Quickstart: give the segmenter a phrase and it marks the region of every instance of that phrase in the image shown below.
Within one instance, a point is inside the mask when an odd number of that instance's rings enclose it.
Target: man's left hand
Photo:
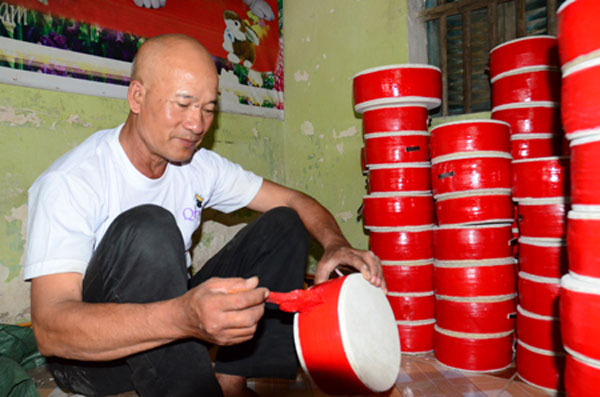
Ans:
[[[381,288],[385,292],[387,292],[387,288],[383,274],[380,260],[370,251],[358,250],[346,245],[341,245],[326,249],[321,259],[317,265],[317,269],[315,275],[315,284],[321,283],[329,279],[330,274],[334,271],[337,266],[344,265],[349,266],[361,272],[364,278],[374,285]]]

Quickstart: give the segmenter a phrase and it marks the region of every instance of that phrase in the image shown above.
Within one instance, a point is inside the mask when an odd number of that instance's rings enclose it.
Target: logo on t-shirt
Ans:
[[[196,203],[196,207],[198,208],[202,208],[204,199],[199,195],[197,194],[195,194]]]
[[[195,207],[188,207],[184,209],[182,214],[185,220],[189,221],[193,221],[200,220],[201,216],[202,209],[204,204],[204,198],[198,194],[195,194]]]

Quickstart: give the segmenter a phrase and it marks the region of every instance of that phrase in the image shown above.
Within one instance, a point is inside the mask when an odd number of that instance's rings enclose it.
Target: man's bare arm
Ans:
[[[377,286],[386,288],[379,259],[368,251],[354,249],[343,235],[333,215],[317,201],[311,197],[301,192],[283,186],[270,181],[264,180],[260,190],[248,206],[251,209],[263,212],[278,206],[288,206],[297,212],[308,231],[324,248],[324,254],[317,266],[317,271],[315,275],[315,282],[319,283],[327,280],[331,272],[339,265],[348,265],[362,272],[364,276]]]
[[[40,352],[47,356],[57,356],[74,359],[95,361],[110,360],[147,350],[181,338],[195,337],[220,345],[236,344],[248,340],[253,336],[257,323],[264,311],[263,302],[269,292],[263,288],[256,288],[259,281],[255,278],[246,280],[238,278],[226,279],[211,279],[178,298],[153,303],[141,304],[117,303],[86,303],[81,301],[81,290],[82,276],[77,273],[64,273],[39,277],[32,280],[31,293],[33,327]],[[246,290],[242,292],[228,293],[232,290]]]

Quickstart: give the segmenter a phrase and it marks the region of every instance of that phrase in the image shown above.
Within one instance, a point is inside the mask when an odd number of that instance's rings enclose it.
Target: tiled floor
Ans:
[[[448,369],[437,362],[432,354],[415,356],[411,355],[402,355],[402,367],[394,389],[379,395],[388,397],[439,396],[482,397],[490,396],[495,397],[524,397],[549,396],[545,392],[520,380],[516,375],[514,366],[499,373],[491,374],[474,374]],[[304,373],[300,372],[296,380],[291,381],[268,379],[257,379],[249,381],[249,386],[263,397],[322,397],[327,395],[318,389]],[[62,392],[53,383],[47,372],[38,370],[32,374],[38,385],[38,389],[42,397],[64,397],[69,395]],[[136,393],[125,393],[119,397],[134,397]]]

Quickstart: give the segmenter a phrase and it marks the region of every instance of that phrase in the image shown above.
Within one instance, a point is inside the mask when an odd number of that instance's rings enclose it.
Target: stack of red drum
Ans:
[[[600,386],[600,281],[600,178],[600,103],[598,99],[600,83],[600,3],[596,0],[567,0],[559,9],[557,13],[559,52],[562,69],[562,97],[561,114],[566,135],[570,142],[571,156],[570,164],[572,209],[568,212],[567,233],[568,267],[569,273],[561,278],[560,315],[563,346],[567,352],[565,374],[565,389],[570,396],[596,395]]]
[[[563,389],[562,375],[565,361],[564,351],[556,336],[560,334],[560,327],[558,309],[558,300],[560,293],[560,277],[567,272],[566,229],[566,214],[569,208],[568,169],[568,157],[554,157],[528,158],[513,161],[513,199],[517,202],[519,237],[518,257],[520,270],[518,280],[519,305],[517,317],[517,335],[518,341],[516,353],[517,372],[524,381],[549,391],[557,391]]]
[[[432,65],[388,65],[359,72],[354,78],[355,110],[363,115],[364,165],[367,175],[367,194],[363,199],[363,218],[365,227],[369,232],[369,246],[371,251],[381,259],[388,290],[388,299],[392,307],[399,329],[402,353],[420,353],[432,350],[435,318],[434,314],[432,237],[433,219],[433,199],[431,191],[429,154],[428,109],[436,107],[441,103],[441,71]]]
[[[495,47],[490,53],[490,68],[492,85],[493,119],[506,121],[511,126],[511,145],[513,181],[512,188],[513,199],[517,204],[517,220],[519,273],[518,280],[519,305],[517,313],[517,372],[524,381],[554,392],[562,388],[561,378],[565,357],[559,336],[559,326],[557,306],[560,289],[560,278],[567,270],[566,243],[566,215],[569,207],[568,180],[568,168],[569,160],[560,118],[561,86],[557,39],[551,36],[532,36],[511,41]]]
[[[512,237],[513,207],[511,199],[511,166],[509,125],[503,121],[485,120],[470,120],[443,124],[431,129],[432,186],[435,202],[437,225],[434,230],[434,281],[436,320],[434,339],[434,349],[437,360],[446,366],[468,371],[488,372],[502,369],[512,364],[512,350],[516,304],[516,275],[510,242]]]

